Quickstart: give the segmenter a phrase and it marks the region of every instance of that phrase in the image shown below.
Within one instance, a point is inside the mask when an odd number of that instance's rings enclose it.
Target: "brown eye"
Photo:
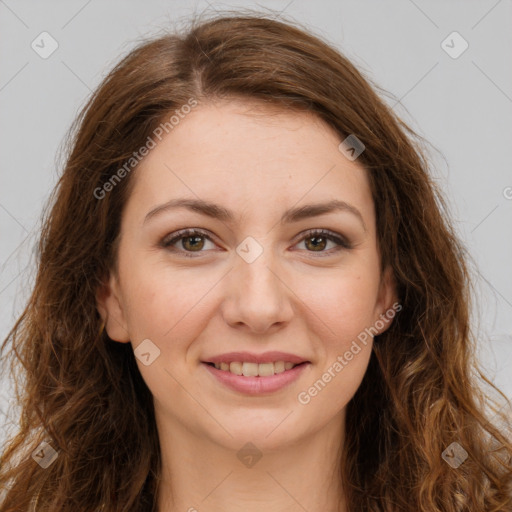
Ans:
[[[305,242],[308,249],[310,249],[314,251],[321,251],[325,248],[327,244],[327,240],[325,237],[315,236],[312,236],[305,238]],[[313,241],[309,244],[308,241]]]
[[[306,248],[307,252],[316,252],[320,256],[328,256],[341,250],[346,249],[351,249],[352,247],[350,243],[340,235],[327,230],[309,230],[301,240]],[[329,242],[333,243],[335,247],[325,250]]]
[[[182,245],[184,249],[194,251],[200,250],[203,248],[204,244],[203,236],[199,236],[195,235],[195,236],[182,237]]]
[[[204,252],[206,242],[213,243],[210,237],[202,231],[195,229],[185,229],[164,238],[161,242],[161,246],[172,251],[188,257],[194,257],[193,253],[199,253]],[[179,246],[175,247],[179,242]]]

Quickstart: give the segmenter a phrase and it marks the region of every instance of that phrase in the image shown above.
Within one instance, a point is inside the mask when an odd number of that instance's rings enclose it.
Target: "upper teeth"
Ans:
[[[250,376],[270,376],[276,374],[281,373],[294,367],[295,363],[280,361],[275,362],[265,363],[239,362],[235,362],[227,363],[223,362],[214,364],[215,368],[233,373],[237,375]]]

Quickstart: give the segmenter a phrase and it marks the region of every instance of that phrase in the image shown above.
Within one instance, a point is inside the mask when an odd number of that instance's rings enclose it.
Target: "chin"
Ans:
[[[249,442],[253,444],[263,451],[281,448],[287,444],[292,444],[301,435],[287,422],[293,414],[291,407],[284,410],[274,411],[266,413],[260,410],[238,410],[233,416],[230,421],[223,421],[216,417],[221,423],[223,427],[216,428],[214,432],[209,428],[203,435],[208,436],[215,442],[229,449],[237,451]],[[245,419],[241,420],[240,415]]]

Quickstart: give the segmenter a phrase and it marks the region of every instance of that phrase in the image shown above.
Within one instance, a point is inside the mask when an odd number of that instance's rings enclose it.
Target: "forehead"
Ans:
[[[284,210],[301,201],[314,202],[337,199],[353,202],[369,216],[374,212],[366,170],[355,161],[348,160],[338,149],[342,138],[329,126],[314,114],[265,105],[258,101],[225,100],[200,104],[169,130],[143,160],[135,172],[133,200],[146,206],[178,197],[194,197],[225,204],[235,211],[261,210]]]

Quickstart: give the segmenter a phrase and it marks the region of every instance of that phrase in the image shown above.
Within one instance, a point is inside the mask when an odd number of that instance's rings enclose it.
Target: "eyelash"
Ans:
[[[213,242],[212,238],[204,231],[199,229],[187,228],[166,237],[162,240],[160,245],[165,248],[174,252],[180,252],[187,257],[192,258],[197,257],[194,252],[200,253],[205,251],[190,251],[180,250],[170,247],[175,243],[185,238],[196,236],[201,236]],[[343,238],[335,233],[324,229],[312,229],[307,231],[297,243],[301,242],[306,239],[311,237],[320,236],[324,237],[336,243],[339,247],[335,248],[334,253],[344,249],[347,250],[352,249],[352,245]],[[321,257],[332,254],[332,252],[326,251],[319,251],[318,256]],[[315,253],[315,251],[306,251],[308,252]],[[172,235],[172,239],[168,237]]]

